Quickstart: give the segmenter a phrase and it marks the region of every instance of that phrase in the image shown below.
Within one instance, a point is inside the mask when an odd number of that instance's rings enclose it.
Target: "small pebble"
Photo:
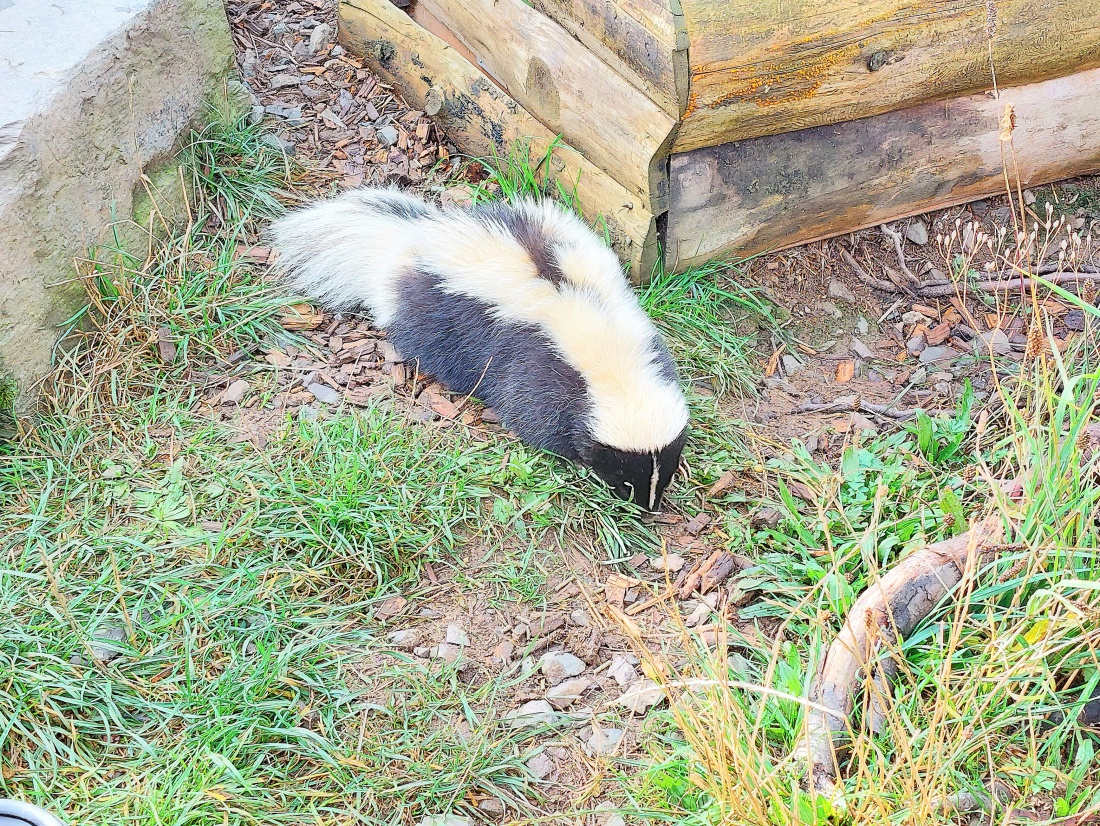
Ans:
[[[918,219],[911,222],[905,232],[905,237],[910,241],[915,244],[923,246],[929,241],[928,230],[924,222]]]
[[[277,74],[271,80],[269,86],[270,90],[276,90],[293,86],[298,86],[304,79],[295,75],[285,74]]]
[[[332,33],[332,29],[330,25],[326,23],[320,23],[314,28],[310,36],[308,48],[310,54],[316,54],[330,40]]]
[[[540,662],[541,671],[551,685],[555,685],[568,678],[580,675],[586,668],[584,661],[569,653],[562,652],[558,653],[549,653],[543,656]]]
[[[674,554],[667,554],[661,557],[654,557],[649,559],[649,566],[653,569],[659,571],[678,572],[683,568],[685,561],[681,555]]]
[[[514,728],[525,728],[545,724],[553,724],[557,719],[557,715],[551,705],[545,700],[533,700],[524,704],[517,709],[505,714],[504,718]]]
[[[614,751],[621,741],[625,733],[623,729],[609,728],[595,728],[592,735],[587,742],[588,747],[594,754],[601,755],[605,755]]]
[[[233,404],[238,404],[243,398],[250,386],[248,382],[244,380],[236,380],[229,385],[226,390],[223,397],[223,402]]]
[[[446,643],[465,647],[470,645],[469,637],[463,629],[457,625],[453,624],[447,626],[446,635]]]
[[[973,347],[976,354],[980,355],[984,354],[988,355],[990,351],[999,355],[1005,355],[1011,351],[1011,343],[1007,335],[1001,329],[997,329],[979,334],[973,341]]]
[[[648,679],[644,679],[629,688],[616,702],[635,714],[641,714],[653,706],[665,699],[665,695],[660,686]]]
[[[836,279],[830,281],[827,290],[827,294],[829,298],[833,298],[845,301],[851,303],[856,303],[857,299],[853,291],[847,285]]]
[[[331,388],[318,382],[314,382],[309,384],[306,388],[318,401],[328,404],[334,404],[340,401],[340,394]]]
[[[565,681],[547,691],[545,698],[556,710],[564,710],[576,702],[591,685],[590,681],[586,678],[581,677]]]
[[[395,145],[398,140],[398,133],[395,127],[391,125],[386,125],[376,130],[376,136],[380,144],[384,147],[389,147]]]
[[[554,763],[543,751],[531,758],[526,762],[526,766],[533,776],[541,780],[547,777],[554,769]]]

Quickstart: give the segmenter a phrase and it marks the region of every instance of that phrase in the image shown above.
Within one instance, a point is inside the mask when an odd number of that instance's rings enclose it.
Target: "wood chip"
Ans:
[[[712,520],[711,516],[704,512],[700,512],[687,523],[684,527],[685,532],[693,536],[697,536]]]
[[[302,331],[316,329],[324,320],[324,313],[309,304],[304,303],[289,306],[280,317],[279,322],[285,329],[293,331]]]
[[[736,479],[736,475],[732,470],[728,470],[712,485],[708,491],[708,496],[712,497],[721,493],[731,486]]]
[[[951,334],[952,326],[950,323],[944,322],[927,331],[925,334],[926,343],[930,346],[936,346],[941,344],[949,338]]]
[[[387,598],[376,611],[376,618],[380,620],[385,621],[399,614],[406,606],[409,602],[404,597],[398,596]]]
[[[177,349],[176,345],[172,339],[170,327],[162,326],[158,329],[157,338],[158,353],[162,363],[168,365],[174,363],[177,353]]]
[[[622,610],[625,605],[627,591],[641,584],[640,580],[624,576],[613,572],[608,578],[604,587],[606,601],[614,607]]]
[[[836,370],[836,383],[841,384],[848,383],[853,378],[855,369],[854,361],[848,360],[838,362]]]

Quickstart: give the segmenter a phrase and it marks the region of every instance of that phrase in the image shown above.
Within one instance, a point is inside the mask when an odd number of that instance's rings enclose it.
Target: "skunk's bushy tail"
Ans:
[[[276,271],[290,289],[315,299],[327,308],[335,310],[368,309],[379,326],[388,326],[396,309],[395,280],[415,262],[417,244],[425,242],[424,233],[416,227],[418,223],[438,216],[438,210],[425,202],[394,189],[361,188],[331,200],[318,202],[288,214],[274,223],[269,230],[270,241],[280,251]]]

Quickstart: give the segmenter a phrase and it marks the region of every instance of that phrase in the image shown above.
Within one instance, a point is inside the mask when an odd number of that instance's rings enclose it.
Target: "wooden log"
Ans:
[[[340,42],[352,53],[362,55],[383,80],[394,85],[409,103],[435,117],[448,136],[463,151],[475,157],[505,156],[516,142],[528,143],[533,157],[541,157],[557,137],[460,54],[390,3],[371,0],[341,0],[339,15]],[[605,220],[613,247],[630,266],[632,277],[640,281],[650,276],[657,254],[657,233],[655,217],[639,203],[639,199],[570,145],[560,144],[554,155],[553,176],[567,188],[576,187],[578,202],[589,221]]]
[[[914,2],[910,0],[794,0],[784,3],[730,3],[725,0],[682,0],[689,45],[691,84],[690,98],[674,152],[865,117],[937,99],[945,99],[992,88],[990,55],[1000,86],[1030,83],[1100,66],[1100,5],[1080,0],[962,0],[958,2]]]
[[[678,0],[533,0],[535,8],[561,25],[590,51],[645,93],[670,115],[679,117],[687,106],[688,86],[687,34]]]
[[[678,268],[718,257],[737,257],[795,245],[1004,192],[1000,119],[1008,102],[1016,107],[1015,159],[1024,188],[1100,170],[1100,68],[1002,91],[999,99],[979,94],[923,105],[858,120],[704,148],[672,156],[665,262]],[[1017,171],[1009,155],[1009,172]]]
[[[417,0],[452,31],[511,96],[552,132],[562,134],[565,140],[634,194],[642,207],[657,215],[667,208],[667,175],[664,162],[678,121],[592,53],[555,22],[519,0]]]

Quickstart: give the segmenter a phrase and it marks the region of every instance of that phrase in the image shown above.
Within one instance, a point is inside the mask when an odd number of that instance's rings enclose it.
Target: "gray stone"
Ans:
[[[917,219],[910,223],[905,232],[905,237],[914,244],[923,246],[929,241],[928,230],[923,221]]]
[[[326,23],[321,23],[314,28],[310,36],[308,47],[310,54],[316,54],[331,39],[332,33],[332,29],[330,25]]]
[[[289,156],[294,156],[296,149],[296,145],[292,142],[281,139],[276,135],[270,132],[263,135],[262,140],[264,143],[279,151],[283,152]]]
[[[924,383],[927,377],[927,368],[921,367],[912,372],[909,382],[914,385],[919,385]]]
[[[438,659],[448,663],[458,662],[462,656],[462,649],[460,646],[451,644],[445,642],[427,649],[427,657],[430,659]]]
[[[524,704],[517,709],[507,713],[503,716],[513,728],[524,728],[553,723],[557,720],[557,715],[550,703],[545,700],[534,700]]]
[[[389,147],[395,145],[398,140],[398,133],[396,128],[391,125],[386,125],[376,130],[376,136],[379,143],[384,147]]]
[[[297,410],[297,415],[300,420],[309,421],[316,421],[319,417],[319,410],[311,405],[304,405]]]
[[[461,646],[465,647],[470,645],[470,641],[468,636],[464,630],[458,625],[452,624],[447,626],[446,635],[446,643],[453,645]]]
[[[590,625],[591,623],[587,612],[582,609],[577,609],[569,615],[571,622],[575,625],[585,627]]]
[[[541,671],[551,685],[555,685],[566,679],[580,675],[586,668],[584,661],[569,653],[562,652],[558,653],[549,653],[543,656],[540,663]]]
[[[92,656],[101,663],[108,663],[123,655],[123,653],[112,648],[96,645],[97,641],[108,642],[121,642],[127,640],[127,633],[125,628],[121,626],[110,626],[99,629],[94,633],[90,649]]]
[[[318,382],[307,385],[306,390],[314,396],[318,401],[328,404],[334,404],[340,401],[340,394],[332,388]]]
[[[918,355],[926,349],[926,341],[923,333],[919,333],[907,340],[907,350],[912,355]]]
[[[437,815],[429,815],[422,818],[417,822],[417,826],[471,826],[471,820],[463,816],[452,814],[439,814]]]
[[[305,78],[299,76],[283,73],[285,74],[278,74],[271,78],[269,85],[270,90],[276,90],[300,85]]]
[[[564,710],[576,702],[591,685],[590,681],[586,678],[581,677],[565,681],[549,689],[544,697],[556,710]]]
[[[612,753],[618,746],[624,735],[624,730],[613,728],[594,728],[592,736],[588,739],[587,744],[590,750],[597,755],[604,755]]]
[[[1066,314],[1063,320],[1066,326],[1070,330],[1079,332],[1086,330],[1086,322],[1083,310],[1076,309],[1071,311]]]
[[[1011,343],[1005,332],[1000,329],[996,329],[979,334],[973,341],[972,345],[976,354],[987,355],[991,352],[1000,355],[1008,354],[1012,348]]]
[[[660,686],[648,679],[644,679],[629,688],[616,702],[635,714],[641,714],[664,699],[665,695]]]
[[[263,108],[265,112],[273,116],[287,121],[289,125],[300,125],[302,122],[302,106],[296,106],[293,107],[278,103],[273,103]]]
[[[934,346],[925,348],[920,354],[919,358],[920,364],[928,364],[948,361],[959,355],[959,352],[948,346]]]
[[[857,330],[860,336],[867,336],[870,331],[870,325],[867,319],[861,315],[857,320]]]
[[[873,358],[873,352],[859,339],[854,336],[851,340],[850,345],[851,352],[860,358],[865,359],[869,359]]]
[[[332,48],[330,53],[334,57],[338,57],[344,55],[345,51],[342,46],[337,44]]]
[[[221,0],[13,0],[0,3],[0,182],[0,361],[23,388],[29,388],[48,368],[60,326],[85,301],[83,286],[74,277],[73,260],[104,235],[112,221],[119,221],[124,243],[136,252],[147,250],[147,236],[128,221],[145,190],[141,175],[151,178],[171,164],[173,149],[201,111],[203,97],[221,85],[234,53]],[[166,189],[160,211],[173,214],[182,201],[182,185]],[[178,190],[179,204],[168,204],[167,195]]]
[[[833,298],[845,301],[851,303],[856,303],[857,299],[852,290],[842,282],[836,279],[832,279],[828,285],[827,294],[829,298]]]
[[[244,380],[237,380],[229,384],[223,395],[223,402],[233,404],[238,404],[243,398],[250,386],[248,382]]]
[[[789,355],[784,355],[781,360],[784,373],[789,376],[794,376],[803,370],[804,366],[795,356]]]
[[[538,779],[541,780],[549,776],[554,769],[554,763],[543,751],[531,758],[526,763],[526,767],[531,774]]]

